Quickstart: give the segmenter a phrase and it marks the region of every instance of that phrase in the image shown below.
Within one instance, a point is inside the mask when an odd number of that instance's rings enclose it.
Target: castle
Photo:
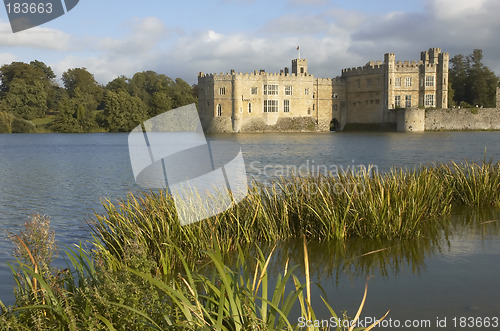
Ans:
[[[397,121],[397,108],[447,108],[448,75],[449,53],[442,53],[438,47],[422,52],[420,61],[395,61],[395,53],[386,53],[383,61],[371,61],[363,67],[343,69],[340,77],[332,78],[316,78],[307,71],[307,59],[292,59],[291,73],[287,67],[278,73],[267,73],[263,70],[242,74],[232,70],[225,74],[205,74],[200,72],[198,76],[199,100],[199,114],[204,129],[208,132],[300,131],[317,131],[342,130],[348,125],[354,127],[368,126],[395,130]]]

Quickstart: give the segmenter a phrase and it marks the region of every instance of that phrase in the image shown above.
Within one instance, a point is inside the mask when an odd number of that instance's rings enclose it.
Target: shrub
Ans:
[[[14,118],[14,117],[11,113],[5,112],[0,111],[0,133],[11,133],[12,131],[12,122]]]
[[[35,125],[30,121],[18,118],[14,118],[12,122],[12,133],[31,133],[35,132]]]

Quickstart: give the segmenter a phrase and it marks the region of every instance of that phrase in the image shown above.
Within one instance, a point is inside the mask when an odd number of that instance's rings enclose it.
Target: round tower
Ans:
[[[241,81],[241,76],[236,74],[232,71],[232,123],[234,132],[240,132],[241,130],[243,120],[242,117],[242,108],[243,106],[241,88],[240,89]]]

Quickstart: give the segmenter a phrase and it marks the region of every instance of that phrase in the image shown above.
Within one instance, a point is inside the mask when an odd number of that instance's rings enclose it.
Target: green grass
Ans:
[[[36,127],[36,132],[39,133],[47,133],[52,132],[50,129],[50,125],[51,125],[55,117],[55,115],[47,115],[46,117],[40,118],[36,118],[32,120]]]
[[[94,243],[102,252],[103,258],[123,262],[129,245],[140,245],[157,264],[166,255],[173,265],[179,265],[177,254],[169,247],[176,246],[193,262],[202,259],[205,251],[214,249],[215,241],[223,252],[233,251],[240,244],[273,242],[305,236],[310,239],[318,241],[357,238],[407,239],[423,237],[441,223],[451,212],[453,205],[483,205],[500,206],[500,172],[498,163],[483,162],[446,165],[426,166],[416,170],[396,170],[383,174],[366,174],[358,176],[348,173],[337,177],[302,177],[284,178],[267,187],[254,183],[246,199],[223,213],[197,223],[181,226],[178,220],[172,197],[163,191],[144,193],[140,195],[130,194],[126,200],[113,203],[108,200],[102,201],[106,212],[96,215],[89,223],[95,235]]]
[[[36,266],[41,262],[34,258],[36,249],[47,246],[38,240],[29,241],[33,238],[52,238],[49,230],[38,233],[32,225],[43,218],[35,218],[24,232],[18,236],[17,244],[33,263],[27,264],[18,259],[12,269],[16,284],[16,306],[7,308],[1,301],[0,328],[8,330],[224,330],[299,330],[298,317],[289,316],[295,304],[300,306],[300,315],[308,320],[316,319],[311,301],[311,281],[309,275],[309,262],[306,242],[303,238],[305,278],[304,284],[293,273],[300,266],[286,266],[272,286],[269,281],[268,268],[273,252],[266,257],[257,246],[258,256],[250,262],[239,246],[236,266],[230,269],[225,263],[220,250],[208,251],[207,255],[213,268],[213,273],[209,276],[190,268],[179,249],[175,247],[184,270],[170,279],[156,276],[149,268],[147,255],[138,249],[128,265],[114,271],[100,261],[98,256],[84,250],[81,246],[65,250],[70,266],[66,269],[55,272],[41,272]],[[358,318],[365,303],[367,290],[366,286],[364,295],[354,321]],[[332,317],[339,318],[332,308],[322,296],[323,301]],[[339,317],[347,320],[347,313]],[[374,325],[365,329],[370,330]]]

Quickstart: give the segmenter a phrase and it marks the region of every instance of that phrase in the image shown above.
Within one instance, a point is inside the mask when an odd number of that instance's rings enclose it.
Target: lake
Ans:
[[[370,281],[367,300],[362,316],[382,316],[388,308],[392,319],[429,319],[436,323],[436,318],[447,316],[447,327],[452,326],[451,318],[464,316],[485,317],[500,316],[498,280],[500,273],[500,213],[496,210],[454,210],[448,235],[436,240],[406,243],[351,241],[342,256],[338,243],[319,244],[310,246],[314,278],[324,287],[330,301],[337,312],[347,308],[353,316],[362,297],[366,276],[374,275]],[[128,153],[127,134],[42,134],[0,135],[0,297],[5,304],[13,304],[13,282],[7,262],[12,261],[12,247],[6,233],[19,231],[30,214],[37,213],[49,215],[60,248],[89,239],[91,234],[85,221],[94,210],[101,211],[100,198],[105,197],[115,200],[142,189],[135,184]],[[482,161],[485,157],[498,162],[500,154],[500,132],[338,133],[249,134],[227,135],[212,135],[208,139],[238,142],[241,146],[248,174],[257,181],[269,183],[278,176],[295,172],[300,174],[332,172],[370,165],[380,172],[388,171],[393,167],[411,168],[438,162]],[[300,256],[299,250],[293,254],[294,244],[290,243],[282,247],[276,262],[277,267],[284,256]],[[370,255],[371,262],[358,256],[377,249],[386,249],[380,253]],[[330,318],[328,311],[318,308],[322,319]],[[319,290],[314,291],[320,308]]]

